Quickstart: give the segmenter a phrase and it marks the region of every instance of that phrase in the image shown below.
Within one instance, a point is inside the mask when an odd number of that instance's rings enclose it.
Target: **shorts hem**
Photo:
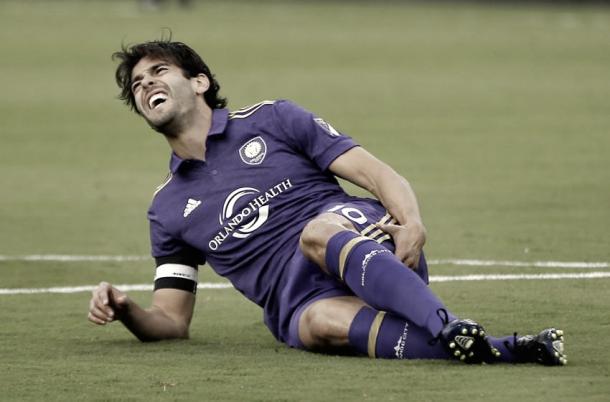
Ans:
[[[344,296],[353,296],[353,293],[346,289],[335,288],[333,289],[327,290],[312,297],[301,304],[295,311],[290,319],[289,328],[289,335],[287,340],[286,338],[286,344],[291,347],[299,349],[307,349],[300,340],[299,333],[299,324],[300,318],[305,309],[318,300]]]

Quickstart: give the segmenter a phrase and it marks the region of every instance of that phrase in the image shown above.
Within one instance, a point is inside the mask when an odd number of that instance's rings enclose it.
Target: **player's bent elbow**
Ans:
[[[189,325],[184,325],[184,326],[178,329],[176,339],[190,339]]]
[[[186,329],[176,328],[169,331],[163,331],[159,333],[146,334],[144,333],[134,333],[134,334],[138,340],[144,343],[155,342],[166,340],[179,339],[189,339],[190,337],[188,327],[184,328]]]
[[[139,341],[143,342],[152,342],[175,339],[189,339],[189,321],[176,321],[167,316],[162,319],[158,319],[141,326],[126,325]]]
[[[173,339],[190,339],[189,327],[189,323],[181,323],[175,322],[174,327],[169,330],[165,337],[161,338],[166,340]]]

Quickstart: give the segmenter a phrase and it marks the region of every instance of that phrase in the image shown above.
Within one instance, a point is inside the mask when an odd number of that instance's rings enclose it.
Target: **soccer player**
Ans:
[[[219,96],[219,84],[199,55],[183,43],[161,40],[124,47],[113,56],[121,62],[115,72],[122,99],[152,127],[166,138],[172,151],[169,176],[156,192],[148,213],[152,251],[157,266],[151,307],[144,309],[122,292],[104,281],[93,291],[88,318],[100,326],[119,319],[140,341],[188,337],[195,302],[198,266],[207,263],[249,299],[263,308],[265,323],[276,338],[292,347],[325,352],[345,351],[382,358],[415,359],[426,358],[455,359],[468,363],[535,362],[550,365],[565,364],[562,331],[550,327],[535,336],[490,337],[477,322],[456,317],[428,287],[428,270],[422,249],[426,237],[414,192],[406,179],[320,118],[287,100],[266,101],[229,113],[225,99]],[[339,185],[335,177],[341,177],[371,192],[375,199],[350,196]]]

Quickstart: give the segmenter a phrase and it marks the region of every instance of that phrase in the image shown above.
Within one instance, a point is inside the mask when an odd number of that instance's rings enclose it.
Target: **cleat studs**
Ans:
[[[559,357],[560,356],[559,352],[555,351],[557,352],[554,353],[555,357]]]
[[[464,335],[466,335],[468,331],[467,328],[462,328],[461,333]]]
[[[464,361],[466,359],[466,355],[461,355],[460,358],[461,361]]]
[[[477,328],[472,328],[471,333],[474,335],[476,335],[478,332]]]
[[[455,350],[454,355],[455,356],[457,357],[461,355],[461,352],[459,350]]]
[[[456,344],[453,342],[452,341],[449,345],[450,348],[453,349],[455,348]]]
[[[501,352],[498,350],[494,351],[494,353],[495,357],[499,357],[501,356]]]
[[[567,363],[567,359],[563,358],[560,358],[559,361],[561,365],[566,365]]]
[[[468,356],[471,357],[475,356],[474,355],[474,352],[470,352]]]
[[[562,336],[564,334],[563,330],[556,330],[556,333],[558,336]]]
[[[482,329],[479,333],[479,334],[481,337],[485,336],[485,331],[483,330]]]

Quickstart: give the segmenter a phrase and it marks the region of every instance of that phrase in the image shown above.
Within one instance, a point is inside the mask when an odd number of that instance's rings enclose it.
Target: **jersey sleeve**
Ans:
[[[274,105],[274,117],[283,135],[282,140],[297,151],[304,154],[316,163],[321,170],[326,170],[331,163],[339,156],[348,150],[358,145],[352,138],[337,131],[328,123],[321,118],[293,103],[286,100],[279,100]]]
[[[160,223],[154,219],[150,219],[150,231],[152,254],[155,260],[156,266],[156,270],[154,280],[154,290],[167,288],[178,289],[194,293],[196,293],[198,281],[198,266],[205,263],[205,259],[200,252],[178,241],[165,231]]]

